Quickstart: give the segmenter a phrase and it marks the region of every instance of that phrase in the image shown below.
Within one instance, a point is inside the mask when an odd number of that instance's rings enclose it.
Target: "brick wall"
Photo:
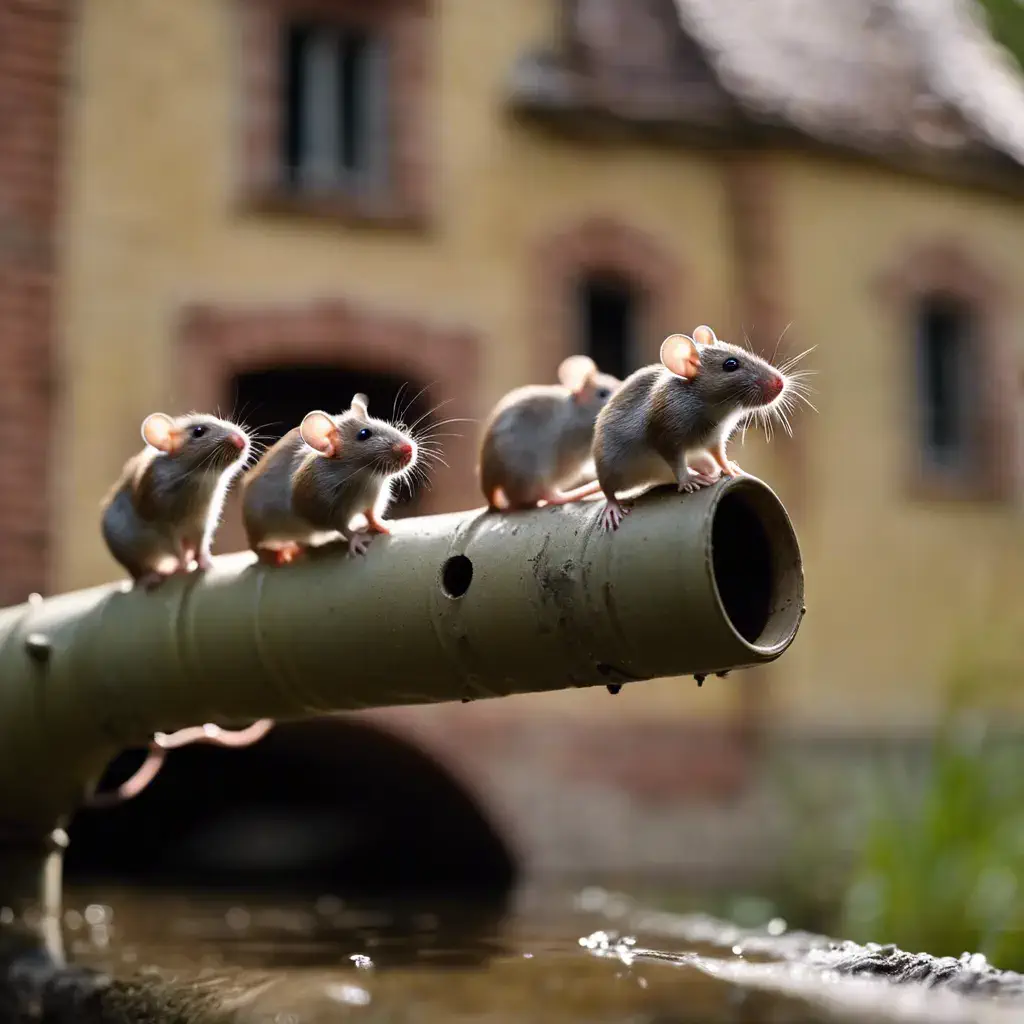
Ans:
[[[66,43],[71,16],[71,0],[0,0],[0,605],[16,603],[45,586],[48,568],[48,458],[54,385],[52,365],[55,319],[58,182]]]

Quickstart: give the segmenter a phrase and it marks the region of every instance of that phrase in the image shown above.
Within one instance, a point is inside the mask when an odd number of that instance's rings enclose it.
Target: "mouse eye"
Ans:
[[[610,394],[610,390],[607,388],[600,388],[596,393],[596,397],[601,400],[607,399]]]
[[[739,360],[733,357],[730,357],[723,362],[722,367],[726,372],[732,372],[739,368],[740,364]]]
[[[367,428],[362,428],[356,435],[357,440],[362,441],[369,439],[372,435],[372,431]]]
[[[192,427],[190,433],[191,437],[197,439],[203,437],[208,431],[208,426],[200,424]]]

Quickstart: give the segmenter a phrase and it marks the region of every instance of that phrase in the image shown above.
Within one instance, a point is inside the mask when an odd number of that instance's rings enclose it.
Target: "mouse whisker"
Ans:
[[[404,420],[409,411],[421,397],[425,393],[432,387],[436,385],[437,381],[432,381],[422,386],[405,404],[398,415],[399,419]]]
[[[450,403],[453,399],[445,399],[421,414],[409,427],[410,432],[415,431],[424,420],[427,420],[434,415],[437,411]],[[431,426],[436,425],[431,422]]]
[[[393,421],[399,419],[398,412],[398,404],[405,389],[410,383],[407,381],[401,384],[396,393],[393,401],[392,412],[391,416]]]
[[[401,417],[404,420],[409,414],[415,404],[428,388],[434,387],[437,382],[432,382],[421,389],[413,399],[408,402],[402,410]],[[415,422],[418,423],[432,415],[437,409],[449,403],[452,399],[446,399],[438,403],[429,407],[419,416]]]
[[[437,446],[428,444],[426,445],[419,445],[419,450],[425,455],[441,455],[445,454],[443,449]]]
[[[793,433],[792,428],[785,410],[781,405],[777,407],[776,416],[781,423],[788,436],[792,437]]]
[[[770,362],[774,363],[774,361],[777,355],[782,342],[794,322],[791,320],[782,331],[777,340]]]
[[[781,372],[785,373],[795,366],[818,347],[814,345],[807,349],[787,359],[779,368]]]

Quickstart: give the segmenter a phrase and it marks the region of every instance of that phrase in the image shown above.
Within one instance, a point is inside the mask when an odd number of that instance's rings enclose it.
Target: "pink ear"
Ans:
[[[558,369],[558,378],[560,383],[575,395],[583,391],[597,373],[597,366],[589,357],[582,355],[574,355],[563,360]]]
[[[306,414],[300,426],[300,436],[305,443],[318,452],[328,457],[336,457],[341,447],[340,438],[335,421],[328,413],[318,410]]]
[[[716,344],[718,340],[714,332],[709,326],[701,325],[694,330],[693,335],[693,340],[699,344],[705,346],[710,346]]]
[[[663,365],[675,375],[685,379],[691,379],[696,376],[700,369],[700,355],[694,340],[685,335],[676,334],[666,338],[662,344],[660,352],[660,359]]]
[[[174,422],[170,417],[162,413],[153,413],[144,420],[141,429],[142,436],[146,444],[163,452],[171,452],[176,446]]]

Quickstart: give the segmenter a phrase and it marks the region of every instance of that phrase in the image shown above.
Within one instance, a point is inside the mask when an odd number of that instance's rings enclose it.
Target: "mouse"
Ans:
[[[674,334],[662,341],[659,362],[633,372],[599,413],[595,426],[593,453],[598,482],[605,498],[601,519],[604,530],[617,530],[630,507],[617,498],[618,493],[675,482],[680,492],[692,492],[726,476],[739,476],[744,471],[727,457],[726,446],[737,425],[753,414],[764,418],[777,408],[784,414],[794,396],[804,397],[798,381],[747,349],[719,340],[711,328],[702,324],[692,335]]]
[[[243,427],[229,421],[194,412],[176,418],[157,411],[145,417],[140,429],[146,447],[126,461],[119,478],[102,502],[101,533],[112,556],[131,575],[134,585],[151,590],[169,576],[191,571],[193,559],[201,571],[212,566],[210,550],[229,487],[250,456],[251,440]]]
[[[600,372],[594,361],[584,354],[564,358],[557,371],[558,385],[527,385],[508,392],[494,407],[484,425],[477,470],[480,487],[491,511],[532,509],[540,504],[560,505],[599,491],[592,469],[588,474],[595,421],[600,411],[623,383],[617,378]],[[583,478],[584,482],[568,493],[560,489]]]
[[[382,517],[391,499],[394,485],[413,471],[418,459],[418,443],[403,431],[385,421],[369,416],[367,397],[361,393],[354,396],[347,411],[333,416],[319,409],[307,413],[299,426],[292,429],[268,450],[243,480],[242,517],[249,544],[263,563],[281,565],[292,561],[320,539],[338,533],[348,543],[348,555],[364,555],[373,535],[391,533]],[[352,520],[361,513],[366,516],[366,529],[352,529]]]

